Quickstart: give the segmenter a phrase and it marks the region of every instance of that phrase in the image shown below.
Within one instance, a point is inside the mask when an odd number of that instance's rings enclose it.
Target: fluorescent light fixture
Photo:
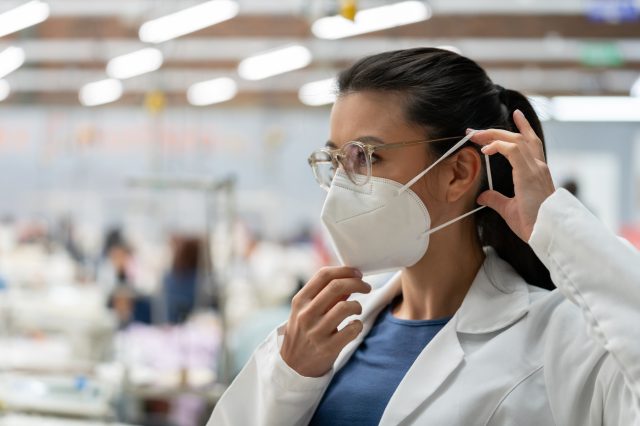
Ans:
[[[640,98],[630,97],[609,97],[567,96],[565,97],[556,97],[552,98],[552,110],[553,116],[556,120],[563,121],[640,121]]]
[[[312,82],[305,84],[301,87],[298,93],[298,97],[303,104],[311,106],[317,106],[331,104],[335,102],[337,89],[337,83],[335,78],[328,79]]]
[[[22,48],[12,46],[7,48],[0,53],[0,79],[5,77],[20,67],[24,62],[25,58],[25,54]]]
[[[238,67],[238,72],[240,76],[248,80],[261,80],[276,75],[303,68],[310,64],[312,57],[311,53],[306,47],[298,45],[291,46],[277,49],[247,58],[241,61]]]
[[[0,80],[0,101],[4,101],[9,95],[10,93],[10,87],[9,83],[5,80]]]
[[[551,117],[551,100],[547,97],[536,95],[532,95],[527,97],[529,101],[534,109],[538,117],[542,121],[548,121]]]
[[[315,21],[312,26],[312,32],[316,37],[324,39],[338,39],[396,27],[426,20],[431,17],[431,10],[423,1],[405,1],[398,3],[362,10],[357,13],[353,22],[339,15],[322,18]]]
[[[237,93],[237,84],[232,78],[223,77],[192,84],[187,91],[187,98],[190,104],[197,106],[204,106],[223,102],[234,98]]]
[[[100,105],[116,101],[121,97],[123,91],[121,81],[114,79],[106,79],[86,84],[82,87],[79,93],[79,101],[85,106],[93,106]]]
[[[153,48],[145,48],[140,50],[113,58],[107,63],[106,71],[110,78],[125,79],[146,73],[154,71],[160,68],[163,62],[163,56],[160,50]]]
[[[31,1],[1,14],[0,15],[0,37],[2,37],[40,23],[46,20],[49,15],[49,5],[42,1],[37,0],[35,1]]]
[[[634,97],[640,98],[640,78],[639,76],[633,84],[630,90],[630,95]]]
[[[188,8],[144,23],[139,30],[139,37],[142,42],[159,43],[173,39],[202,29],[230,19],[234,17],[238,14],[239,8],[237,1],[227,0],[212,0]]]

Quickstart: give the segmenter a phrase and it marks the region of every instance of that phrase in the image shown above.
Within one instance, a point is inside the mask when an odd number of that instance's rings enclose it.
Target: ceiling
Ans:
[[[553,0],[430,0],[433,17],[427,21],[341,40],[319,40],[310,31],[311,23],[318,18],[336,13],[337,1],[268,0],[240,0],[240,14],[231,20],[156,46],[164,53],[164,64],[160,70],[123,81],[125,95],[116,104],[133,104],[142,102],[146,93],[155,90],[165,92],[170,105],[186,105],[185,91],[193,83],[221,76],[232,77],[238,81],[239,94],[230,104],[260,103],[298,106],[297,92],[301,84],[330,77],[361,56],[379,51],[417,46],[453,46],[485,67],[496,83],[537,95],[628,95],[630,87],[640,75],[640,20],[618,22],[594,20],[590,13],[601,1]],[[78,90],[83,84],[105,78],[105,64],[110,58],[145,47],[137,35],[141,24],[147,20],[197,4],[203,1],[153,0],[50,0],[51,13],[48,21],[0,39],[0,50],[10,46],[22,47],[26,55],[25,65],[7,77],[12,93],[4,104],[78,104]],[[293,43],[306,45],[313,54],[313,62],[304,69],[258,81],[245,81],[237,75],[237,62],[250,55]],[[23,1],[0,1],[0,13],[25,2]],[[375,6],[390,2],[360,0],[360,8]],[[635,1],[636,10],[640,9],[640,1]]]

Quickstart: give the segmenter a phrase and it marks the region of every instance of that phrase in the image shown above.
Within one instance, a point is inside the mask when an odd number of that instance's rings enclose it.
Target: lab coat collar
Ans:
[[[486,247],[485,251],[486,257],[474,280],[457,313],[456,331],[460,333],[476,334],[493,332],[505,328],[521,318],[528,312],[530,302],[529,289],[525,280],[505,261],[499,257],[492,248]]]

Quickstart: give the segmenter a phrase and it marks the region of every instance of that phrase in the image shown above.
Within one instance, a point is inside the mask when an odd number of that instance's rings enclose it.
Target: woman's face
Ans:
[[[372,137],[378,139],[380,144],[428,139],[423,128],[408,123],[404,117],[401,97],[387,93],[371,92],[356,92],[339,97],[333,107],[331,117],[331,133],[328,145],[332,147],[342,147],[346,142]],[[455,206],[464,192],[453,184],[461,172],[457,154],[446,159],[428,173],[411,187],[426,205],[431,215],[432,223],[436,224],[455,215],[454,210],[465,209]],[[376,151],[373,158],[372,175],[387,178],[403,184],[412,179],[437,159],[430,152],[424,143],[400,148]],[[472,157],[476,156],[479,170],[479,155],[472,150],[464,149],[463,160],[476,161]]]

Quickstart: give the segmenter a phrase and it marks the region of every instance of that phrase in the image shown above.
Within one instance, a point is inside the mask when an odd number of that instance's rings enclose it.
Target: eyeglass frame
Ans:
[[[453,136],[449,137],[426,140],[421,140],[398,142],[393,143],[375,144],[368,143],[356,140],[349,141],[339,148],[332,148],[325,147],[314,150],[308,158],[308,163],[312,170],[314,177],[321,188],[327,190],[330,188],[323,184],[314,164],[321,163],[327,163],[336,164],[344,167],[338,156],[344,149],[347,145],[354,144],[364,149],[367,155],[367,180],[361,184],[351,181],[355,184],[361,186],[367,184],[371,177],[372,157],[375,152],[379,150],[392,149],[434,142],[439,142],[449,140],[459,140],[465,138],[465,136]],[[332,159],[329,161],[321,161],[313,158],[314,155],[321,152],[327,154]]]

